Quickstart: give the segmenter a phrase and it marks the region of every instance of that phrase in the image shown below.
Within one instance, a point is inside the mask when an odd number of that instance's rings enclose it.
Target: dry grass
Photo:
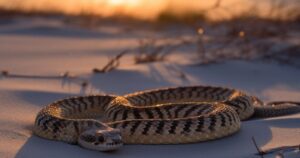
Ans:
[[[279,16],[280,12],[285,6],[278,0],[270,11],[270,16],[278,16],[278,19],[271,19],[261,18],[249,13],[242,14],[229,20],[214,22],[208,22],[204,11],[197,13],[191,12],[179,16],[170,12],[164,12],[159,15],[156,21],[151,22],[138,20],[131,17],[117,16],[105,18],[84,12],[79,15],[64,15],[59,12],[24,11],[8,9],[0,9],[0,18],[11,18],[17,16],[26,16],[30,17],[35,16],[51,17],[56,16],[63,16],[64,21],[69,24],[74,24],[86,27],[96,27],[105,22],[116,21],[122,24],[129,25],[142,25],[142,26],[151,24],[156,27],[162,24],[168,26],[175,24],[180,25],[182,24],[187,25],[196,30],[194,35],[190,40],[186,40],[181,37],[174,37],[173,41],[178,42],[171,42],[163,38],[159,39],[147,39],[139,40],[139,46],[131,50],[125,50],[113,58],[102,68],[94,68],[93,73],[106,73],[118,68],[122,57],[129,52],[135,53],[133,60],[137,64],[166,61],[168,56],[180,48],[185,46],[197,48],[194,52],[198,57],[196,65],[203,65],[222,62],[234,59],[246,60],[261,59],[269,61],[275,61],[282,64],[291,65],[300,68],[299,45],[286,42],[290,39],[289,34],[295,32],[299,34],[300,30],[300,11],[291,9],[290,14],[292,18],[284,21],[284,17]],[[26,76],[13,74],[4,71],[0,74],[5,77],[26,77]],[[71,78],[67,73],[67,76],[39,76],[47,78]],[[221,1],[218,1],[211,9],[215,9],[220,7]],[[85,81],[80,81],[81,85],[86,86]],[[186,76],[181,71],[179,76]],[[274,49],[279,45],[283,47]],[[27,76],[35,78],[38,76]],[[211,38],[207,39],[208,35]],[[218,30],[225,30],[221,32]]]
[[[10,9],[0,8],[0,18],[10,18],[19,16],[28,17],[39,16],[44,17],[48,17],[59,16],[64,15],[60,12],[51,11],[36,11],[32,10],[28,11],[24,10]]]
[[[243,12],[237,15],[230,12],[235,8],[234,4],[231,6],[223,6],[223,0],[216,0],[214,4],[210,7],[206,9],[194,11],[189,11],[180,13],[180,14],[174,11],[174,8],[167,8],[160,13],[154,20],[142,20],[135,17],[122,14],[116,14],[109,17],[103,17],[89,10],[83,10],[79,13],[75,14],[67,14],[54,8],[50,8],[46,11],[36,10],[37,9],[27,10],[21,10],[16,8],[22,8],[22,2],[14,4],[15,9],[8,9],[0,7],[0,17],[27,16],[41,16],[45,17],[58,16],[62,16],[66,18],[66,22],[73,23],[74,20],[78,24],[89,27],[96,26],[100,24],[104,21],[118,21],[118,22],[135,24],[139,25],[141,23],[147,23],[151,24],[155,26],[179,24],[182,25],[186,25],[195,27],[204,22],[212,22],[208,17],[209,12],[213,11],[215,15],[216,14],[220,14],[217,10],[222,10],[222,14],[228,14],[229,18],[223,19],[217,22],[223,22],[228,20],[232,21],[245,19],[247,20],[251,18],[256,19],[270,20],[280,22],[300,22],[300,11],[299,7],[292,7],[287,3],[283,0],[275,0],[270,2],[271,7],[268,12],[268,15],[263,17],[257,14],[258,12],[258,5],[254,4],[250,9]],[[295,2],[295,6],[299,5],[299,2]]]
[[[154,62],[166,61],[167,60],[167,56],[173,53],[178,49],[182,47],[190,45],[194,43],[194,39],[185,39],[181,37],[175,37],[177,38],[170,39],[166,38],[156,39],[153,38],[149,39],[139,40],[139,46],[135,49],[136,51],[137,49],[135,57],[134,55],[134,61],[136,64],[140,64]]]
[[[120,59],[126,54],[130,51],[129,50],[125,50],[123,51],[114,57],[110,60],[109,61],[104,67],[100,69],[96,68],[93,69],[93,72],[96,73],[106,73],[114,70],[118,67],[120,63]]]
[[[81,89],[80,88],[80,93],[81,93],[85,94],[87,91],[90,84],[86,79],[82,78],[79,76],[72,74],[71,73],[67,71],[59,74],[57,75],[39,75],[23,74],[19,74],[11,72],[10,72],[7,70],[1,70],[0,73],[0,79],[16,78],[21,79],[36,79],[43,80],[41,79],[50,80],[48,79],[55,80],[61,80],[61,83],[62,87],[63,87],[72,83],[73,84],[79,85]]]
[[[196,23],[202,22],[209,21],[204,13],[196,13],[194,12],[186,13],[179,15],[178,14],[167,11],[160,13],[157,18],[156,17],[155,23],[159,25],[164,25],[181,24],[188,25],[192,26],[198,24]]]
[[[156,46],[157,44],[156,45],[157,40],[155,39],[149,39],[145,40],[139,40],[139,45],[137,49],[138,52],[137,53],[134,58],[135,63],[137,64],[153,62],[160,61],[164,61],[165,59],[165,54],[162,52],[164,48],[163,46]]]

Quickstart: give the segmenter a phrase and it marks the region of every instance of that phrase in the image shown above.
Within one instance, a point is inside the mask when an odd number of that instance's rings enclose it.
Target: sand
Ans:
[[[188,64],[192,52],[183,52],[173,55],[172,59],[182,59],[183,63],[169,61],[135,65],[132,60],[132,53],[121,60],[121,65],[115,70],[105,74],[94,74],[90,72],[95,67],[99,68],[106,64],[110,58],[127,48],[131,48],[137,45],[136,40],[154,32],[124,32],[117,27],[108,29],[104,27],[96,30],[86,30],[70,26],[66,26],[54,20],[43,20],[38,18],[29,20],[17,19],[0,25],[0,68],[16,74],[29,75],[56,75],[67,71],[90,83],[86,89],[81,88],[80,81],[65,81],[61,79],[22,77],[13,78],[1,77],[0,82],[0,158],[7,158],[13,157],[20,158],[61,158],[70,157],[75,158],[120,157],[174,157],[179,158],[183,157],[224,158],[254,158],[257,151],[250,138],[254,136],[258,144],[263,149],[286,145],[295,145],[300,143],[300,114],[274,118],[246,121],[242,123],[241,130],[232,136],[217,140],[202,143],[175,145],[126,145],[118,151],[110,153],[105,153],[84,149],[78,146],[55,141],[51,141],[34,136],[31,130],[37,112],[44,106],[56,100],[69,96],[104,93],[121,95],[139,90],[172,86],[193,85],[210,85],[231,87],[239,89],[256,96],[266,101],[285,100],[300,101],[300,70],[296,68],[259,60],[253,61],[244,61],[238,60],[202,66],[192,66]],[[300,153],[293,151],[284,154],[292,158],[300,157]],[[180,71],[186,73],[186,78],[180,78]],[[268,155],[264,157],[274,157],[274,155]]]

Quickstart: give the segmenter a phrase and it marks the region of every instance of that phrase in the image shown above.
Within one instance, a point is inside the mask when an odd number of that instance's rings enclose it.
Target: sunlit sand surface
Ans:
[[[289,145],[300,145],[300,114],[262,119],[255,119],[242,122],[241,130],[232,136],[217,140],[200,143],[173,145],[126,145],[118,151],[108,153],[98,152],[61,142],[42,139],[32,134],[33,123],[39,110],[46,105],[60,99],[72,96],[108,94],[121,95],[138,91],[166,87],[205,85],[235,88],[255,96],[267,102],[283,100],[292,101],[300,101],[300,57],[299,52],[300,34],[299,23],[295,20],[287,21],[263,19],[266,18],[289,18],[299,12],[300,0],[222,0],[218,1],[200,0],[12,0],[0,0],[0,158],[100,158],[147,158],[160,157],[189,158],[258,158],[256,149],[251,137],[256,139],[258,145],[262,150]],[[243,18],[213,23],[196,19],[196,24],[186,25],[178,24],[176,17],[196,14],[204,14],[212,20],[230,19],[235,16],[253,15],[265,18]],[[160,24],[159,18],[162,13],[171,13],[176,22]],[[284,158],[300,158],[300,150],[290,150],[284,153]],[[104,68],[123,52],[127,52],[115,62],[109,71],[96,71]],[[97,15],[105,17],[118,16],[118,18],[101,18],[86,15]],[[276,154],[268,154],[264,158],[274,158]],[[85,15],[83,16],[63,16],[63,14],[72,15]],[[126,16],[142,19],[136,21]],[[39,14],[43,12],[60,14]],[[28,11],[29,15],[19,11]]]
[[[247,38],[251,33],[246,29],[238,34],[225,36],[228,31],[223,27],[205,27],[198,29],[198,33],[179,27],[159,31],[137,27],[124,30],[123,25],[118,25],[114,23],[102,24],[96,29],[86,29],[65,23],[61,18],[21,17],[5,21],[0,24],[0,158],[67,158],[97,158],[101,157],[114,158],[135,158],[170,157],[179,158],[186,157],[197,158],[201,157],[210,158],[253,158],[257,152],[250,138],[255,137],[259,147],[266,149],[287,145],[294,145],[299,144],[300,136],[300,130],[299,126],[300,114],[266,119],[251,120],[242,123],[241,130],[232,136],[217,140],[202,143],[173,145],[125,145],[121,150],[111,153],[104,153],[87,150],[78,146],[56,141],[51,141],[32,135],[32,126],[37,113],[44,106],[56,100],[71,96],[98,94],[114,94],[119,95],[147,89],[188,85],[209,85],[230,87],[239,89],[256,96],[266,101],[287,100],[292,101],[299,101],[300,95],[300,68],[281,64],[267,60],[237,60],[234,55],[235,60],[224,59],[226,55],[220,56],[217,61],[209,64],[196,64],[203,60],[197,56],[196,44],[173,51],[165,60],[138,64],[134,62],[140,52],[136,51],[126,55],[120,59],[120,65],[113,70],[106,73],[92,73],[94,68],[102,68],[112,59],[124,50],[138,47],[140,39],[146,39],[150,36],[162,42],[179,37],[194,37],[200,35],[205,39],[214,39],[218,41],[212,45],[207,41],[203,41],[211,56],[215,55],[210,47],[222,47],[222,38],[233,39],[231,43],[227,43],[225,49],[219,49],[238,55],[246,55],[248,50],[253,50],[259,56],[265,52],[261,49],[257,50],[256,44],[270,43],[270,50],[283,50],[287,51],[282,54],[295,53],[293,49],[284,49],[288,47],[295,48],[300,40],[298,31],[294,29],[287,30],[294,36],[286,36],[282,40],[277,34],[265,35],[267,31],[274,28],[269,25],[265,31],[253,37],[260,37],[259,41],[255,38]],[[49,76],[56,76],[66,72],[75,76],[78,80],[71,80]],[[299,158],[299,152],[291,151],[284,154],[286,158]],[[119,6],[122,2],[114,1],[112,5]],[[85,87],[81,86],[82,80],[89,84]],[[270,154],[264,158],[274,158],[275,154]],[[244,42],[242,38],[250,39],[250,43]],[[3,70],[7,70],[9,76],[6,76]],[[252,26],[251,31],[258,29]],[[11,77],[15,74],[20,77]],[[234,49],[236,44],[239,49]],[[300,57],[295,54],[295,58]],[[295,64],[299,64],[295,59]]]

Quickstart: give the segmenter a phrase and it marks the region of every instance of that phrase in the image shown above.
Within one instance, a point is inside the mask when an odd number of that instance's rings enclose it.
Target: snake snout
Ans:
[[[82,133],[78,139],[78,142],[82,147],[94,150],[103,151],[110,151],[115,150],[119,148],[123,145],[123,142],[121,136],[121,132],[118,130],[112,129],[114,130],[89,130]]]

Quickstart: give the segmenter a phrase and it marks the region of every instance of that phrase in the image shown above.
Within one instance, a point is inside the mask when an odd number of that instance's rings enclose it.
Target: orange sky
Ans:
[[[62,12],[70,14],[79,14],[83,12],[87,13],[91,13],[98,14],[104,16],[109,16],[117,14],[123,14],[133,16],[137,18],[144,19],[153,19],[160,13],[167,10],[176,13],[180,14],[184,12],[198,12],[201,10],[209,8],[215,5],[217,0],[152,0],[154,1],[146,0],[62,0],[0,0],[0,6],[8,8],[15,8],[29,10],[45,10],[49,11],[53,10]],[[279,4],[280,0],[221,0],[219,9],[215,9],[207,13],[211,19],[226,18],[230,17],[232,15],[240,14],[244,12],[249,12],[249,10],[261,16],[269,16],[270,8],[270,2],[274,3]],[[282,0],[286,5],[287,3],[287,8],[295,7],[300,8],[300,0]],[[288,13],[280,12],[281,13],[288,17]],[[253,9],[254,5],[256,8],[255,12]]]

